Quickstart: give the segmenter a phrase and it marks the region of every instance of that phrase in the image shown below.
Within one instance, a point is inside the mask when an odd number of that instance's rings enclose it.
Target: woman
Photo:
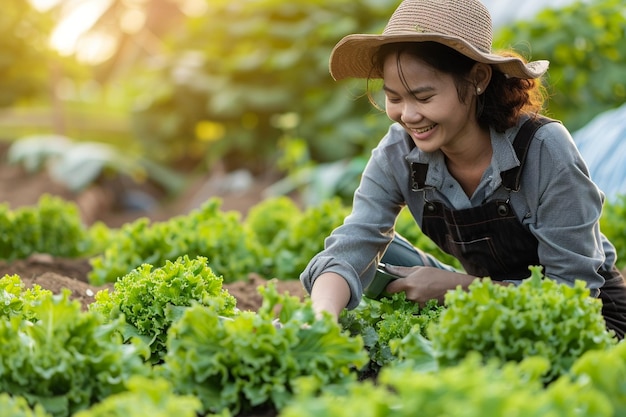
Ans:
[[[344,308],[356,308],[380,261],[391,265],[388,271],[403,278],[392,281],[385,290],[390,293],[405,291],[409,300],[422,303],[434,298],[442,301],[446,292],[459,286],[466,289],[474,279],[488,276],[501,285],[514,285],[530,275],[529,265],[542,265],[546,276],[567,285],[584,279],[592,296],[601,298],[607,326],[621,339],[626,329],[626,284],[615,266],[615,249],[598,228],[604,195],[590,179],[587,168],[564,125],[538,115],[544,103],[539,79],[548,68],[548,61],[525,62],[517,53],[491,54],[492,28],[489,13],[478,0],[404,0],[393,14],[382,35],[348,35],[334,47],[330,60],[330,72],[336,80],[351,77],[383,80],[386,113],[394,123],[373,152],[354,197],[352,214],[326,240],[325,249],[312,259],[300,277],[318,312],[326,311],[337,317]],[[456,272],[412,247],[409,256],[403,254],[407,243],[394,235],[394,223],[402,207],[407,206],[424,233],[463,264],[465,272]]]

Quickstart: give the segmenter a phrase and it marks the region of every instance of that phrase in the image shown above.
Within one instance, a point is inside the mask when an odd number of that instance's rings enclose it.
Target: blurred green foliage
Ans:
[[[220,162],[226,170],[245,168],[257,173],[276,168],[287,175],[319,177],[329,188],[319,190],[313,182],[296,179],[285,187],[307,187],[317,195],[350,195],[359,180],[354,173],[390,125],[385,114],[373,108],[365,96],[365,80],[333,81],[328,72],[328,58],[335,43],[348,33],[379,33],[399,0],[301,0],[293,3],[280,0],[205,0],[205,13],[186,17],[179,9],[168,25],[156,28],[150,19],[144,29],[152,34],[139,32],[133,40],[144,46],[145,36],[157,37],[149,53],[128,49],[96,68],[79,68],[70,57],[61,57],[47,46],[57,10],[40,14],[21,0],[5,1],[0,26],[5,34],[0,42],[0,106],[22,105],[31,96],[53,108],[61,103],[66,109],[90,110],[89,120],[77,125],[84,132],[54,131],[81,140],[95,140],[93,134],[108,134],[111,139],[124,137],[118,129],[129,129],[135,143],[116,141],[125,150],[139,148],[145,157],[180,168],[205,170]],[[547,9],[528,21],[517,21],[496,29],[493,49],[512,47],[531,59],[550,59],[552,65],[546,78],[549,93],[548,112],[574,131],[602,111],[619,105],[626,100],[626,88],[624,83],[626,14],[620,0],[580,1],[557,10]],[[174,8],[179,3],[163,0],[140,3],[149,16],[160,11],[165,3]],[[357,164],[343,163],[350,175],[343,175],[334,161],[357,159]],[[94,132],[95,118],[116,129]],[[111,10],[123,11],[128,6],[123,0],[112,0]],[[317,170],[318,166],[343,183],[339,186]],[[50,98],[60,90],[70,88],[75,94]],[[106,29],[103,16],[98,30]],[[130,124],[119,116],[125,112]]]
[[[27,135],[42,134],[58,134],[89,141],[110,142],[127,150],[133,146],[134,139],[130,134],[126,120],[128,113],[128,101],[121,109],[118,91],[107,91],[107,86],[98,83],[94,76],[94,68],[78,61],[75,56],[61,54],[51,46],[51,37],[61,18],[60,8],[69,6],[66,0],[59,1],[57,6],[43,11],[34,8],[29,0],[8,0],[3,2],[0,14],[0,28],[3,34],[0,45],[0,140],[10,142]],[[113,83],[113,89],[117,88],[117,83]],[[79,8],[80,3],[73,6]]]
[[[609,109],[618,107],[626,101],[626,41],[626,6],[622,0],[604,0],[584,1],[578,0],[570,5],[557,9],[547,9],[538,14],[534,19],[519,22],[501,29],[496,39],[498,45],[511,46],[516,50],[533,59],[549,59],[550,67],[547,77],[548,91],[550,98],[548,109],[551,115],[561,120],[572,131],[581,128],[596,115]]]
[[[162,188],[167,194],[173,195],[183,187],[184,178],[176,172],[151,160],[109,144],[89,141],[75,141],[70,138],[60,135],[33,135],[26,136],[15,142],[7,149],[7,161],[11,164],[21,164],[26,172],[30,174],[46,170],[48,175],[56,182],[63,185],[70,191],[78,193],[102,179],[109,178],[126,178],[140,184],[149,181]]]
[[[5,107],[13,105],[20,101],[36,96],[47,90],[47,80],[48,72],[46,56],[50,53],[47,49],[47,35],[52,27],[52,21],[49,16],[35,12],[25,0],[4,0],[0,14],[0,64],[0,107]]]
[[[620,270],[626,268],[626,195],[619,195],[614,202],[605,202],[600,220],[600,227],[602,231],[616,248],[617,261],[616,264]]]
[[[279,0],[242,1],[238,2],[211,0],[206,16],[189,19],[184,29],[173,38],[168,64],[163,66],[158,74],[151,73],[144,90],[153,93],[142,96],[142,105],[134,113],[135,127],[140,138],[162,144],[185,146],[198,139],[210,142],[208,147],[209,160],[222,160],[229,168],[244,166],[256,172],[273,163],[277,142],[284,130],[284,114],[291,114],[293,135],[307,139],[312,159],[319,162],[353,156],[372,146],[382,132],[371,133],[379,120],[387,117],[372,109],[366,98],[362,96],[364,89],[357,81],[337,85],[328,74],[328,58],[333,45],[344,35],[355,31],[380,32],[387,16],[396,5],[396,0],[347,1],[306,0],[290,2]]]
[[[315,165],[344,159],[365,158],[386,131],[389,121],[385,114],[373,108],[364,95],[367,85],[361,80],[334,82],[328,73],[328,58],[335,43],[347,33],[379,33],[398,2],[394,0],[357,2],[347,1],[304,0],[296,3],[273,0],[236,2],[212,1],[205,16],[188,20],[186,27],[171,40],[169,63],[148,78],[141,107],[133,114],[138,136],[167,147],[191,148],[203,141],[208,163],[222,160],[228,169],[244,167],[257,172],[277,163],[277,150],[289,152],[289,142],[306,142],[308,158],[292,160],[293,166],[280,168],[291,175],[294,185],[312,186],[298,177],[319,175]],[[562,120],[572,130],[580,127],[598,113],[622,103],[626,92],[623,79],[626,43],[622,42],[626,17],[623,13],[614,13],[621,7],[616,0],[597,0],[593,2],[579,2],[558,11],[548,9],[526,22],[516,22],[496,30],[494,42],[495,47],[512,47],[530,58],[551,60],[551,69],[546,79],[550,98],[547,104],[549,114]],[[341,186],[342,194],[349,195],[358,183],[358,177],[348,175],[350,184]],[[338,189],[332,181],[325,181],[330,190]],[[336,166],[328,165],[323,169],[336,170]],[[306,165],[298,170],[298,162]]]

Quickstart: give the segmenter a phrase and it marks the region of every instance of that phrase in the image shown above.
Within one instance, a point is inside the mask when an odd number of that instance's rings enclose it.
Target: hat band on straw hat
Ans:
[[[346,36],[337,43],[330,55],[330,73],[336,81],[346,78],[379,78],[383,76],[372,72],[373,59],[380,47],[385,44],[403,42],[420,42],[431,41],[445,45],[476,61],[493,65],[498,70],[510,77],[521,78],[538,78],[547,71],[549,62],[544,60],[525,63],[521,58],[492,54],[492,24],[490,14],[483,4],[477,0],[404,0],[392,15],[382,34],[378,35],[368,34],[355,34]]]

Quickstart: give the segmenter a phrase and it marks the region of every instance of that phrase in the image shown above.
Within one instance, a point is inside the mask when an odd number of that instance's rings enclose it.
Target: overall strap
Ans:
[[[429,164],[421,163],[411,162],[410,165],[410,187],[412,191],[418,191],[424,189]]]
[[[425,186],[425,181],[428,169],[428,164],[423,163],[411,162],[410,165],[410,170],[409,183],[411,191],[417,191],[422,190]],[[416,146],[414,142],[410,136],[406,133],[406,138],[410,151],[414,149]]]
[[[522,125],[515,137],[513,143],[514,150],[519,161],[520,161],[520,165],[508,170],[501,172],[502,183],[506,189],[514,191],[519,191],[521,174],[525,163],[530,144],[537,130],[543,125],[557,121],[543,116],[537,116],[529,119]]]

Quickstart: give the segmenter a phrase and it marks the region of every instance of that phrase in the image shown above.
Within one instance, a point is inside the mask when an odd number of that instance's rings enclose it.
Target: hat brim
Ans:
[[[419,42],[433,41],[447,46],[478,62],[490,64],[509,77],[528,79],[540,78],[547,70],[550,62],[546,60],[540,60],[527,63],[516,57],[509,57],[480,51],[460,38],[436,33],[413,33],[404,35],[385,35],[355,34],[349,35],[340,40],[333,49],[330,56],[329,65],[331,76],[336,80],[348,78],[382,78],[382,74],[376,72],[373,68],[373,57],[382,45],[392,43]]]

